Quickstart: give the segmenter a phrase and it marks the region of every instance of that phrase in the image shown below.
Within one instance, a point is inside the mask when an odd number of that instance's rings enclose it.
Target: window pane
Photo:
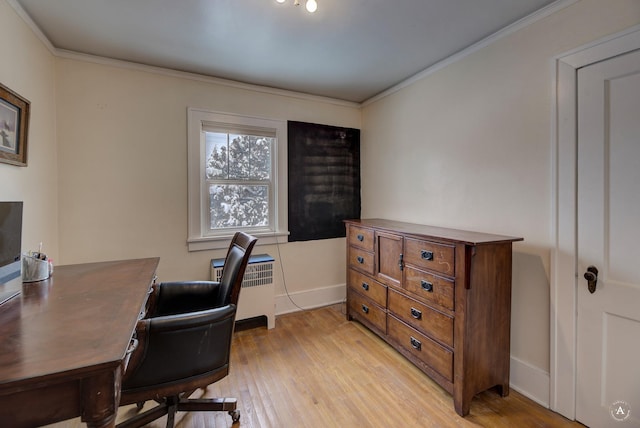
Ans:
[[[250,154],[251,143],[249,139],[253,138],[248,136],[230,134],[229,137],[230,142],[229,147],[229,179],[249,179],[251,171]]]
[[[268,206],[268,186],[264,185],[235,185],[213,184],[209,186],[210,220],[210,229],[242,227],[268,226],[269,213]]]
[[[205,175],[206,179],[211,179],[215,178],[228,179],[228,141],[227,143],[228,134],[224,133],[205,132]]]
[[[205,132],[205,154],[206,158],[205,173],[205,179],[257,180],[271,180],[271,147],[276,138],[247,135],[231,134],[216,132]]]
[[[229,179],[240,180],[266,180],[270,179],[271,173],[271,144],[274,138],[249,135],[243,135],[229,134]]]
[[[252,172],[252,179],[257,180],[270,180],[271,176],[271,147],[274,142],[275,144],[275,138],[263,137],[256,139],[253,144],[251,152],[251,163],[253,167]]]

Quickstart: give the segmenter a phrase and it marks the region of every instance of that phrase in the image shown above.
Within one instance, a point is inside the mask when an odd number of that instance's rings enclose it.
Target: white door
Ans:
[[[578,307],[576,419],[590,427],[640,427],[640,50],[629,53],[578,70]],[[588,289],[588,282],[584,275],[591,265],[597,269],[597,280],[593,294]]]

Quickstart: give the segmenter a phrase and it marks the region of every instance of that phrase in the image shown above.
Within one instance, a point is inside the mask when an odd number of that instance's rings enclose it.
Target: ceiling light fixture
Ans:
[[[305,5],[307,11],[311,13],[315,12],[317,9],[318,5],[316,0],[306,0]],[[300,4],[300,0],[294,0],[294,4],[295,6],[299,6]],[[277,2],[281,4],[286,2],[286,0],[276,0]]]

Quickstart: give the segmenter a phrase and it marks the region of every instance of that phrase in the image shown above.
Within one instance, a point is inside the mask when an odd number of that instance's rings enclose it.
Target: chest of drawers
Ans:
[[[463,416],[468,415],[473,395],[496,386],[504,397],[509,393],[510,325],[512,254],[512,243],[520,238],[419,225],[379,219],[346,221],[347,235],[347,318],[357,320],[377,334],[433,379],[452,395],[456,412]]]

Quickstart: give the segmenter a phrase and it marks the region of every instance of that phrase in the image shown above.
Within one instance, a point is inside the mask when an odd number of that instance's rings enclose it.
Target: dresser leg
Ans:
[[[465,417],[469,414],[472,400],[475,395],[468,382],[458,381],[454,383],[453,398],[455,411],[461,416]]]
[[[471,398],[467,399],[460,400],[456,400],[454,397],[454,406],[456,413],[463,417],[467,416],[470,412]]]
[[[510,391],[509,383],[504,384],[498,385],[498,391],[502,397],[505,397],[509,395]]]

